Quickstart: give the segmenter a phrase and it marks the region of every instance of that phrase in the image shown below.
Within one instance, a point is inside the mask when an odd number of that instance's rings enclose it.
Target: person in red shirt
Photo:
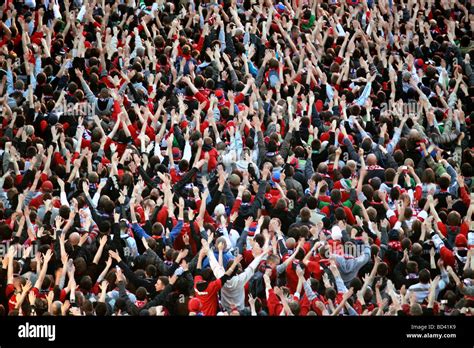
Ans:
[[[17,305],[17,300],[21,293],[23,287],[26,283],[26,281],[23,277],[15,276],[15,268],[19,268],[18,262],[14,263],[14,258],[16,254],[16,248],[13,246],[9,248],[8,252],[3,261],[3,268],[5,268],[5,262],[7,265],[7,285],[5,289],[5,295],[8,302],[8,307],[9,311],[16,309]],[[16,270],[19,272],[19,269]]]
[[[288,316],[299,315],[300,309],[299,299],[298,296],[292,295],[289,289],[285,287],[281,288],[277,287],[272,288],[270,279],[269,272],[266,272],[263,277],[265,285],[265,289],[268,308],[269,314],[271,316]]]
[[[202,248],[199,254],[196,268],[197,270],[197,274],[194,278],[194,289],[196,297],[201,303],[202,305],[201,309],[204,316],[215,316],[218,311],[218,292],[229,278],[229,274],[232,274],[237,264],[235,261],[232,265],[221,278],[212,281],[211,279],[213,275],[212,269],[208,268],[201,271],[203,258],[207,255],[208,250],[208,246]]]

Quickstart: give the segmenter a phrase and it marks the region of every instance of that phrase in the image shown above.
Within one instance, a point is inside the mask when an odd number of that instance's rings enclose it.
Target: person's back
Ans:
[[[256,257],[243,272],[235,275],[225,282],[221,290],[221,300],[222,304],[226,310],[231,310],[234,305],[237,309],[242,310],[245,308],[245,287],[248,282],[252,279],[255,274],[255,272],[261,261],[263,257],[263,254]],[[260,277],[264,275],[260,272],[259,278],[262,282],[264,280]]]
[[[341,274],[341,277],[346,285],[349,285],[350,281],[356,277],[359,271],[370,259],[371,253],[371,249],[367,240],[368,236],[364,233],[366,239],[363,248],[364,249],[362,254],[356,257],[335,255],[336,260],[338,268]]]
[[[418,303],[422,303],[426,299],[428,298],[430,292],[431,286],[431,277],[429,269],[423,269],[418,274],[419,278],[419,282],[410,286],[407,291],[407,295],[411,295],[412,292],[416,295],[416,299]],[[449,278],[447,273],[445,269],[441,269],[441,278],[435,290],[435,296],[437,297],[440,291],[444,289],[449,282]]]
[[[238,309],[241,310],[245,308],[245,285],[252,276],[253,272],[247,273],[242,273],[233,277],[222,287],[221,292],[221,300],[222,304],[225,309],[230,311],[234,306]]]
[[[428,283],[417,282],[408,288],[408,292],[412,292],[416,294],[416,298],[417,302],[421,303],[422,302],[428,297],[430,289],[430,284]]]

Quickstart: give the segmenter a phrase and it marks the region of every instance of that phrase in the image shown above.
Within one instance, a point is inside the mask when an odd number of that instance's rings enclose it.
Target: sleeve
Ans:
[[[364,249],[364,253],[358,257],[356,259],[357,266],[361,267],[367,263],[370,259],[371,255],[371,249],[369,245],[365,245]]]
[[[238,248],[240,254],[242,254],[244,251],[244,247],[246,243],[247,239],[248,231],[245,227],[238,239],[236,244],[236,248]]]
[[[183,220],[178,220],[177,224],[174,226],[170,234],[170,239],[172,244],[177,237],[181,231],[184,225]]]
[[[263,257],[263,255],[259,255],[250,263],[243,273],[242,273],[238,275],[233,278],[237,278],[237,284],[241,286],[243,286],[250,280],[261,261]]]
[[[125,262],[121,261],[120,261],[118,265],[123,271],[124,274],[127,279],[133,284],[138,287],[141,286],[147,288],[149,287],[149,283],[143,279],[140,278],[136,276],[136,275],[129,267]]]
[[[146,309],[157,306],[158,305],[162,305],[165,301],[165,300],[169,293],[171,293],[172,288],[172,284],[168,284],[163,291],[162,291],[157,295],[156,295],[154,299],[145,305],[143,308]]]
[[[449,283],[449,278],[448,274],[446,270],[443,270],[441,273],[441,278],[438,285],[438,290],[440,291],[446,288],[446,287]]]
[[[277,273],[278,275],[282,274],[286,271],[286,267],[288,267],[284,264],[280,264],[276,267]]]
[[[221,46],[220,51],[223,52],[225,51],[226,47],[225,32],[223,28],[224,27],[221,27],[219,32],[219,36],[218,37],[221,44]]]
[[[14,92],[13,81],[13,74],[11,70],[8,70],[6,75],[7,77],[6,81],[7,85],[7,95],[9,95],[13,93]]]
[[[335,281],[338,293],[344,293],[348,291],[347,287],[345,286],[344,282],[340,276],[336,277],[335,276]]]
[[[447,235],[447,228],[445,224],[441,221],[438,221],[437,224],[437,226],[439,230],[445,238]]]
[[[157,188],[157,186],[155,182],[153,182],[153,181],[142,167],[139,167],[139,174],[143,179],[147,185],[154,187],[152,188]]]
[[[262,205],[263,204],[263,200],[266,187],[267,181],[263,181],[261,182],[260,182],[258,191],[254,201],[251,208],[252,208],[252,214],[255,215]]]
[[[359,97],[355,100],[355,103],[360,106],[363,106],[367,100],[369,96],[371,91],[371,87],[372,83],[370,81],[365,87],[363,91]]]
[[[210,249],[209,249],[207,254],[209,261],[209,263],[213,272],[215,277],[218,279],[222,277],[225,273],[225,271],[223,267],[217,261],[213,251]]]
[[[351,159],[357,162],[359,161],[359,157],[353,146],[351,142],[348,138],[344,138],[344,140],[343,141],[345,146],[346,146],[349,153]]]
[[[287,132],[287,134],[286,134],[283,142],[280,149],[280,154],[285,160],[288,156],[288,155],[290,148],[290,142],[293,136],[293,133],[291,132]]]
[[[263,137],[263,135],[262,131],[258,131],[256,135],[257,137],[257,144],[258,146],[256,150],[253,151],[257,151],[257,165],[261,165],[265,157],[267,148],[266,149],[265,140]]]
[[[187,173],[182,176],[181,180],[176,183],[174,187],[175,191],[176,192],[180,192],[188,182],[190,182],[195,174],[198,172],[197,168],[193,167]]]
[[[233,205],[231,210],[231,214],[229,215],[231,215],[239,210],[242,203],[242,199],[240,198],[236,198]]]
[[[336,255],[335,257],[337,265],[340,271],[344,273],[349,273],[351,270],[349,266],[348,267],[348,262],[346,262],[345,258],[339,255]]]
[[[394,211],[390,209],[386,211],[386,216],[390,223],[391,227],[395,227],[394,226],[398,221],[398,219]]]
[[[89,103],[93,104],[95,103],[97,99],[86,82],[85,81],[81,79],[81,84],[83,88],[84,92]]]
[[[144,229],[137,223],[133,223],[132,226],[133,231],[137,234],[138,238],[140,239],[144,237],[146,238],[150,238],[150,234],[149,236]]]
[[[332,101],[334,96],[334,90],[333,90],[332,86],[329,85],[329,83],[326,83],[326,93],[329,100]]]
[[[462,200],[465,205],[468,206],[470,205],[470,197],[467,191],[465,186],[459,188],[459,193]]]
[[[436,234],[434,234],[431,238],[437,251],[440,251],[444,246],[445,248],[445,244],[441,238]]]
[[[153,263],[157,266],[158,271],[163,275],[168,275],[168,270],[163,261],[158,255],[155,251],[150,248],[144,252],[144,256],[145,255],[152,258],[153,259]]]
[[[189,162],[191,160],[192,154],[192,150],[190,145],[189,142],[185,142],[185,144],[183,152],[183,160],[187,160]]]
[[[196,99],[200,102],[198,103],[202,103],[206,102],[207,109],[209,106],[209,99],[204,96],[205,95],[200,92],[199,92],[195,94]]]
[[[401,133],[402,129],[400,128],[396,128],[392,139],[387,146],[386,150],[387,148],[388,153],[392,154],[395,149],[395,148],[399,141],[401,136]]]
[[[267,67],[263,66],[259,69],[258,73],[255,84],[256,82],[257,87],[260,87],[263,82],[266,68]]]
[[[406,264],[403,262],[398,262],[393,271],[393,276],[395,281],[395,285],[396,285],[398,289],[400,286],[404,284],[404,273],[406,269]]]
[[[251,76],[256,77],[258,74],[258,70],[255,66],[252,61],[248,60],[248,62],[249,72],[253,75]]]
[[[135,38],[135,48],[133,52],[131,53],[130,57],[132,58],[136,57],[137,52],[138,48],[144,48],[142,41],[139,35],[136,35]]]
[[[307,297],[309,301],[311,301],[317,297],[316,293],[313,291],[309,283],[309,279],[304,282],[303,283],[304,290]]]

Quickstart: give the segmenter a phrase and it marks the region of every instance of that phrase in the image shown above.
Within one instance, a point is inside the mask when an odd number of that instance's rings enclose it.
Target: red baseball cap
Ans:
[[[194,297],[195,298],[191,298],[188,303],[188,308],[189,312],[200,312],[201,310],[202,305],[200,300],[199,299]]]
[[[51,181],[47,180],[42,183],[41,190],[43,192],[52,192],[53,190],[53,185]]]

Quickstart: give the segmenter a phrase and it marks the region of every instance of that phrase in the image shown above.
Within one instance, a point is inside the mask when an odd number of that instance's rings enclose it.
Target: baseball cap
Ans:
[[[42,183],[41,190],[43,192],[52,192],[53,190],[53,185],[51,181],[47,180]]]

